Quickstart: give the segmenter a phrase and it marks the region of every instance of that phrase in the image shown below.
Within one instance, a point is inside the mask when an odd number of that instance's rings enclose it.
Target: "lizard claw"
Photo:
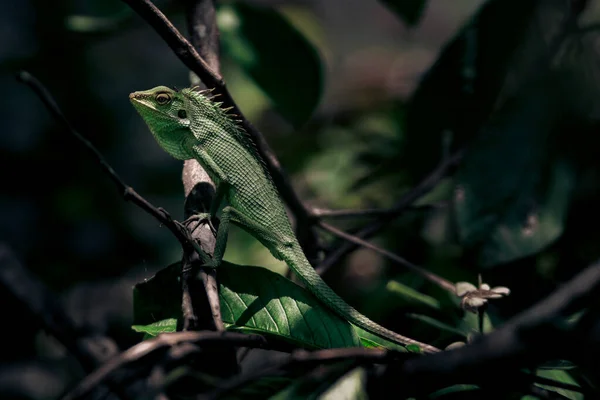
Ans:
[[[183,225],[187,227],[193,233],[201,223],[204,222],[208,223],[209,226],[213,235],[216,235],[217,231],[212,222],[211,213],[200,213],[192,216],[183,221]],[[190,228],[190,224],[193,222],[198,222],[191,230]]]

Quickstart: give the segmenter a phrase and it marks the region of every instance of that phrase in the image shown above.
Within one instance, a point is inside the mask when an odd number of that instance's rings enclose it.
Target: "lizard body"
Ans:
[[[130,94],[130,100],[150,129],[160,146],[171,155],[180,160],[195,159],[203,166],[217,187],[210,215],[214,216],[220,211],[220,221],[214,254],[211,266],[218,267],[223,257],[226,245],[229,223],[234,223],[250,233],[269,249],[275,258],[285,261],[318,299],[344,319],[374,334],[403,345],[417,345],[425,352],[440,351],[433,347],[395,333],[377,324],[351,307],[329,287],[315,271],[306,258],[295,236],[283,204],[266,168],[251,139],[233,118],[221,107],[221,103],[213,102],[206,94],[210,91],[198,92],[189,88],[178,91],[162,86]]]

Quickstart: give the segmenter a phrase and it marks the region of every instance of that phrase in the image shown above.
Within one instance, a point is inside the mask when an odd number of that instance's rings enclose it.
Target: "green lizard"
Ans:
[[[257,238],[277,259],[285,261],[299,276],[309,290],[321,301],[344,319],[374,334],[403,345],[417,345],[425,352],[435,352],[439,349],[400,335],[377,324],[351,307],[328,286],[315,271],[305,256],[295,236],[282,202],[266,168],[251,139],[220,103],[212,101],[207,95],[210,91],[199,92],[189,88],[178,91],[163,86],[130,94],[130,100],[150,129],[160,146],[178,160],[195,159],[202,165],[218,188],[209,214],[200,214],[197,218],[208,219],[220,212],[220,222],[216,235],[216,245],[210,266],[218,267],[225,252],[229,223],[236,224]]]

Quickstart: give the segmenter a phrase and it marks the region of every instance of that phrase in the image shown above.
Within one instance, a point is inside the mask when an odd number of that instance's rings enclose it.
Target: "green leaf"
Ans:
[[[552,379],[559,382],[564,383],[571,384],[579,386],[577,382],[567,371],[563,370],[538,370],[536,374],[541,377]],[[574,400],[584,400],[584,394],[552,386],[539,384],[536,383],[535,385],[540,387],[557,393],[569,399]]]
[[[405,347],[393,342],[373,334],[357,326],[353,326],[357,333],[363,346],[369,348],[384,348],[396,350],[402,352],[406,352],[407,350]]]
[[[556,93],[549,89],[549,80],[543,80],[541,85],[532,89],[528,89],[501,111],[494,121],[471,146],[457,174],[454,202],[459,238],[465,246],[475,251],[480,265],[486,267],[508,262],[540,251],[560,236],[563,230],[574,180],[574,171],[555,154],[549,144],[553,141],[555,127],[561,115]]]
[[[383,3],[402,19],[406,24],[411,25],[415,25],[420,19],[424,11],[427,1],[425,0],[381,0],[382,4]]]
[[[301,347],[310,349],[360,346],[360,342],[352,326],[325,307],[307,291],[280,275],[260,267],[241,266],[225,262],[219,267],[220,297],[223,321],[230,330],[275,336]],[[153,323],[158,319],[181,318],[180,304],[181,292],[179,280],[180,264],[176,263],[164,269],[148,280],[135,286],[134,291],[134,322],[141,325]]]
[[[278,12],[272,9],[253,6],[244,2],[219,6],[218,21],[222,46],[225,54],[231,58],[257,83],[273,102],[276,110],[297,128],[307,121],[319,102],[323,83],[323,74],[319,53],[304,36]]]
[[[137,332],[145,333],[145,338],[150,337],[154,337],[162,333],[175,332],[177,327],[177,320],[174,318],[171,318],[159,321],[154,323],[146,325],[133,325],[132,329]]]
[[[412,288],[397,281],[391,281],[386,285],[387,290],[402,297],[410,302],[424,304],[434,309],[439,310],[440,308],[440,304],[438,300],[430,296],[421,293]]]

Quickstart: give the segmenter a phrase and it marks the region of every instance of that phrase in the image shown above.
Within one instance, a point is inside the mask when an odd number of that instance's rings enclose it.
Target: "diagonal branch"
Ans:
[[[456,294],[456,290],[455,285],[451,282],[427,270],[412,263],[400,256],[377,246],[358,237],[347,233],[333,226],[321,221],[319,221],[318,225],[327,231],[353,244],[367,248],[372,250],[401,265],[416,273],[445,290],[453,294]]]
[[[398,200],[385,216],[378,219],[366,225],[353,235],[358,238],[363,239],[373,236],[393,220],[393,217],[401,214],[417,200],[434,188],[450,171],[458,165],[464,154],[464,150],[460,150],[448,157],[416,186]],[[323,260],[316,269],[321,275],[342,258],[360,246],[356,243],[345,242],[339,246]]]
[[[383,217],[383,216],[392,217],[398,215],[398,212],[396,208],[384,209],[380,208],[360,209],[337,209],[313,208],[311,211],[312,218],[321,219],[329,218],[333,219],[356,218]],[[448,206],[447,202],[440,202],[436,203],[419,205],[411,205],[406,208],[406,210],[422,211],[427,211],[447,208]]]

